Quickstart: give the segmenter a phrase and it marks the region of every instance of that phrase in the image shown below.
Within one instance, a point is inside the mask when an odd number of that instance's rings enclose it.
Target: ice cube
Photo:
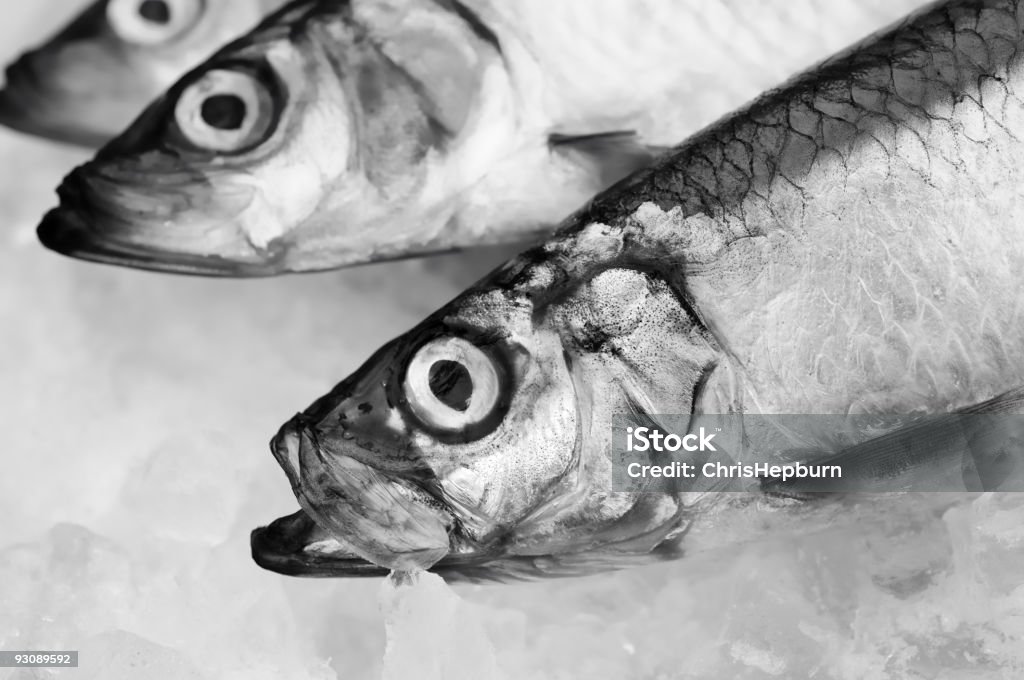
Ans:
[[[71,649],[84,637],[116,625],[136,590],[135,575],[121,546],[80,526],[64,524],[53,528],[42,540],[8,547],[0,551],[0,585],[3,605],[0,609],[0,649]]]
[[[169,437],[143,462],[135,467],[127,477],[114,511],[103,521],[106,526],[119,528],[118,536],[127,533],[146,537],[146,540],[193,542],[215,545],[228,539],[248,487],[253,457],[233,446],[231,439],[221,432],[182,432]]]
[[[79,651],[79,668],[74,673],[78,680],[138,680],[142,678],[158,678],[162,680],[211,680],[215,677],[201,672],[195,663],[183,652],[160,645],[132,633],[121,630],[110,630],[92,637],[83,642]]]
[[[494,646],[483,627],[482,613],[456,595],[440,576],[426,572],[395,573],[384,582],[379,595],[387,632],[387,644],[384,659],[383,680],[500,680],[506,677],[499,668]]]

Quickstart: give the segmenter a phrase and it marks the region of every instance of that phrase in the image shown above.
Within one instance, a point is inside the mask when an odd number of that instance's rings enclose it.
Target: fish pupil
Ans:
[[[464,412],[468,409],[473,389],[472,378],[464,365],[455,361],[441,360],[434,363],[430,368],[428,380],[429,386],[434,395],[443,403],[454,410]]]
[[[245,102],[240,98],[232,94],[220,94],[211,96],[203,102],[201,112],[202,118],[209,126],[221,130],[229,131],[241,129],[247,114]]]
[[[163,0],[144,0],[140,5],[138,11],[140,16],[144,19],[150,22],[165,25],[169,23],[171,19],[171,13],[169,5]]]

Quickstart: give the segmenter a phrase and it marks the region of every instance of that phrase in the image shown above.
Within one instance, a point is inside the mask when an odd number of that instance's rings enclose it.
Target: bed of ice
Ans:
[[[483,271],[479,258],[446,258],[268,281],[226,282],[162,276],[73,262],[44,251],[34,241],[33,228],[61,174],[85,153],[0,132],[0,429],[4,438],[0,496],[0,649],[79,649],[78,670],[0,670],[0,680],[35,678],[212,680],[571,678],[836,678],[1020,678],[1024,671],[1024,500],[1015,495],[988,495],[935,514],[920,506],[881,524],[854,522],[808,536],[785,536],[702,554],[672,563],[582,579],[511,586],[449,587],[430,575],[402,587],[382,579],[355,581],[295,580],[262,571],[249,559],[248,536],[252,527],[293,511],[295,502],[265,443],[281,422],[350,371],[383,341],[407,328]],[[56,11],[69,12],[77,0],[21,3],[22,14],[4,12],[2,60],[51,26]]]

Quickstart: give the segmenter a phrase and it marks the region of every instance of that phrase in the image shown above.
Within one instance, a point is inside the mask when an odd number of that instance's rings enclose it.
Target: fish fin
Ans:
[[[658,156],[671,148],[667,147],[644,144],[635,131],[624,130],[580,135],[574,135],[557,133],[549,135],[548,144],[553,153],[570,159],[577,163],[594,166],[603,186],[609,186],[638,170],[650,166]]]
[[[767,493],[800,498],[819,493],[909,491],[1003,491],[1024,490],[1024,388],[1013,390],[986,401],[938,416],[916,417],[894,430],[831,454],[804,457],[804,464],[840,466],[842,478],[761,479],[761,490]]]

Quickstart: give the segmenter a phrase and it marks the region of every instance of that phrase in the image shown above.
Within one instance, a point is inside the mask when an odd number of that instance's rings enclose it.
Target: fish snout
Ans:
[[[4,86],[6,92],[12,95],[22,95],[30,93],[35,89],[34,84],[38,79],[34,66],[33,52],[29,52],[22,55],[6,67],[4,73],[5,77]]]
[[[59,201],[59,207],[50,210],[44,217],[37,229],[37,235],[41,243],[49,249],[64,255],[75,257],[81,257],[94,250],[98,239],[92,228],[98,217],[102,204],[92,196],[79,168],[73,171],[62,181],[57,190]]]
[[[270,446],[272,453],[286,475],[294,491],[298,491],[300,486],[301,470],[302,446],[309,446],[312,441],[308,435],[304,436],[307,426],[307,421],[303,414],[297,414],[284,424],[270,442]]]
[[[292,420],[307,428],[327,453],[346,456],[390,474],[396,474],[411,480],[424,481],[433,478],[433,472],[409,435],[403,396],[397,388],[402,369],[394,370],[401,349],[393,344],[385,347],[355,373],[309,407],[302,416]]]
[[[45,95],[41,91],[39,77],[35,65],[34,53],[27,53],[5,68],[5,85],[0,92],[0,124],[17,131],[29,134],[41,134],[48,114]]]
[[[74,171],[63,180],[57,191],[60,206],[51,210],[46,214],[37,229],[37,235],[41,243],[47,248],[63,255],[76,256],[87,248],[90,241],[88,224],[82,213],[88,213],[88,206],[82,186]]]
[[[38,49],[25,52],[5,68],[5,89],[14,94],[36,99],[54,95],[55,84],[60,81],[53,78],[52,74],[55,67],[53,54],[46,49]]]
[[[84,251],[88,241],[83,224],[77,219],[75,214],[66,212],[58,208],[51,210],[45,215],[37,228],[37,237],[42,245],[48,249],[63,255],[73,256],[77,253]]]
[[[272,442],[272,451],[288,477],[295,495],[303,511],[330,536],[351,548],[357,555],[370,562],[393,569],[424,568],[432,565],[449,553],[453,520],[448,510],[415,480],[360,461],[347,450],[325,445],[320,441],[320,431],[310,425],[300,413],[286,424]]]
[[[0,93],[0,124],[18,131],[66,143],[92,148],[99,148],[127,121],[120,119],[112,122],[110,113],[111,101],[93,90],[83,89],[82,74],[77,78],[67,76],[68,68],[60,63],[55,63],[56,56],[45,48],[25,53],[5,68],[5,84]]]
[[[271,451],[288,478],[294,489],[297,484],[300,461],[299,454],[300,439],[295,422],[295,418],[301,417],[298,415],[284,424],[270,442]]]
[[[401,476],[411,482],[424,483],[433,479],[433,472],[397,437],[382,436],[384,419],[371,413],[365,401],[355,406],[343,401],[340,408],[333,409],[327,417],[316,419],[307,414],[297,414],[281,427],[269,444],[272,452],[294,489],[300,488],[304,471],[303,462],[315,459],[330,467],[344,467],[344,460],[350,460],[375,469],[384,474]]]
[[[63,255],[90,261],[164,272],[209,276],[253,277],[274,275],[283,272],[287,251],[282,243],[261,249],[252,244],[234,221],[220,215],[205,216],[195,209],[211,193],[210,188],[189,174],[168,172],[152,178],[127,166],[115,166],[99,161],[93,161],[76,169],[64,179],[57,191],[60,205],[48,213],[37,228],[37,236],[44,246]],[[249,196],[243,192],[235,195],[224,192],[223,201],[245,204]]]

